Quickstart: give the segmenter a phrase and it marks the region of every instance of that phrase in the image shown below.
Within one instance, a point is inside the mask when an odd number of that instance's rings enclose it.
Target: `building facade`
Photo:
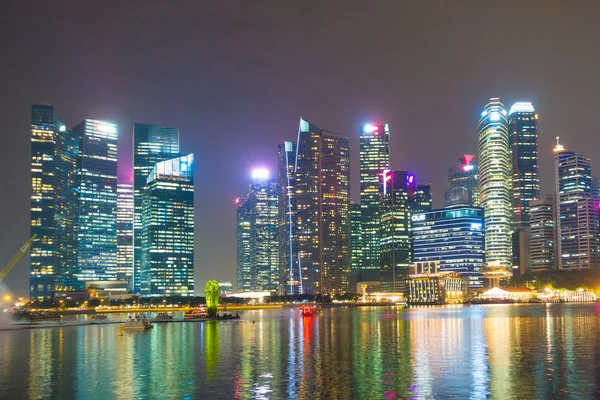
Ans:
[[[486,264],[491,267],[512,268],[512,202],[511,198],[512,182],[511,152],[509,146],[509,137],[507,123],[507,112],[498,98],[492,98],[484,108],[479,121],[478,159],[479,163],[478,186],[478,203],[484,209],[486,233]]]
[[[281,292],[280,278],[279,235],[280,231],[279,220],[279,186],[276,179],[270,179],[267,170],[254,170],[248,195],[238,205],[238,235],[242,240],[242,246],[238,246],[238,291],[267,292]],[[247,235],[247,248],[243,240],[245,235]]]
[[[515,225],[529,225],[529,202],[539,199],[540,193],[538,162],[537,116],[532,104],[528,102],[517,102],[510,108],[508,121],[512,155],[512,173],[514,216]]]
[[[141,261],[142,231],[141,220],[143,211],[142,206],[142,191],[147,182],[147,178],[152,171],[156,163],[165,160],[175,158],[179,156],[179,132],[177,129],[147,124],[135,123],[133,129],[133,178],[134,200],[134,263],[133,284],[134,292],[139,293],[141,286],[140,275]]]
[[[534,273],[557,269],[556,240],[556,219],[554,206],[555,202],[553,196],[551,195],[543,199],[532,201],[530,204],[530,244],[531,272]]]
[[[459,164],[451,167],[448,170],[448,193],[457,193],[459,189],[466,189],[469,193],[469,197],[472,203],[467,205],[471,205],[478,206],[478,178],[479,168],[474,155],[463,155],[459,160]]]
[[[157,162],[147,178],[146,184],[142,190],[142,242],[140,278],[141,294],[147,296],[194,296],[194,156],[189,154],[171,159]]]
[[[127,281],[127,286],[129,291],[133,291],[133,228],[134,210],[133,187],[132,183],[119,183],[117,186],[117,279]]]
[[[358,271],[362,269],[361,267],[363,259],[363,250],[362,252],[363,244],[362,224],[361,211],[361,207],[359,203],[351,202],[350,205],[350,214],[351,236],[351,271]]]
[[[296,216],[299,266],[301,273],[301,292],[310,294],[323,293],[341,293],[349,291],[350,255],[349,147],[349,139],[337,133],[321,129],[301,118],[298,138],[295,168],[296,188]]]
[[[476,207],[463,205],[414,214],[411,218],[413,241],[413,248],[412,259],[413,263],[436,263],[440,272],[457,272],[469,279],[469,286],[473,288],[483,287],[483,282],[480,272],[485,265],[485,226],[483,209]]]
[[[117,124],[106,121],[86,119],[75,127],[73,131],[79,140],[79,155],[77,159],[78,189],[77,278],[82,284],[86,281],[105,281],[117,279],[117,151],[118,129]]]
[[[593,194],[592,183],[591,159],[567,150],[559,144],[557,139],[557,144],[554,150],[556,177],[557,229],[557,238],[559,242],[559,268],[568,270],[581,269],[600,268],[599,244],[600,240],[598,222],[598,206]]]
[[[296,210],[295,189],[296,185],[295,172],[296,144],[292,142],[286,142],[278,146],[278,174],[277,178],[279,187],[279,253],[280,261],[279,265],[281,294],[291,295],[300,293],[300,276],[301,272],[299,269],[295,223],[296,219]]]
[[[31,125],[31,235],[37,234],[37,239],[31,244],[30,263],[30,300],[39,302],[51,300],[53,290],[74,290],[77,286],[77,209],[77,181],[76,164],[79,151],[79,139],[69,131],[51,105],[33,105]]]
[[[379,205],[381,193],[381,178],[383,171],[390,168],[390,152],[389,148],[390,134],[388,124],[367,124],[362,127],[360,134],[360,201],[362,222],[363,244],[363,261],[360,269],[380,269],[380,226]]]

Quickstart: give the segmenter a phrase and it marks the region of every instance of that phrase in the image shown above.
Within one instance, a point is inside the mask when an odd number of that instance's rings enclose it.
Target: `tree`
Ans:
[[[205,286],[205,295],[207,308],[209,317],[217,317],[217,310],[219,299],[220,292],[220,288],[218,284],[215,280],[209,280]]]

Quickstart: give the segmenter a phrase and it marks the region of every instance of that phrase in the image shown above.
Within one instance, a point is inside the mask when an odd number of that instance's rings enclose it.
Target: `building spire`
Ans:
[[[553,150],[553,152],[557,153],[558,152],[564,151],[565,149],[563,145],[561,145],[559,139],[561,138],[558,136],[556,136],[556,145]]]

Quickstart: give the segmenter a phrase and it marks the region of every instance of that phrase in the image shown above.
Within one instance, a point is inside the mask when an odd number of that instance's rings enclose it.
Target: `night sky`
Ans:
[[[69,127],[86,118],[113,120],[120,125],[120,177],[129,178],[133,121],[180,128],[181,150],[196,155],[196,293],[202,293],[206,279],[235,280],[236,247],[235,198],[246,193],[250,168],[265,164],[275,173],[277,143],[296,139],[300,115],[321,127],[341,132],[350,138],[352,154],[352,198],[358,199],[358,138],[360,125],[368,121],[390,123],[392,168],[414,171],[421,182],[432,182],[436,206],[441,206],[449,168],[463,152],[476,154],[478,116],[489,97],[500,97],[507,108],[516,101],[533,101],[538,117],[542,194],[553,191],[553,164],[551,152],[555,136],[560,134],[566,147],[600,161],[600,2],[594,0],[571,3],[562,1],[342,1],[307,1],[83,2],[1,1],[0,6],[0,115],[3,143],[0,147],[1,184],[0,209],[0,262],[5,262],[29,236],[30,154],[30,104],[52,103]],[[3,283],[19,295],[27,295],[28,265],[24,259]]]

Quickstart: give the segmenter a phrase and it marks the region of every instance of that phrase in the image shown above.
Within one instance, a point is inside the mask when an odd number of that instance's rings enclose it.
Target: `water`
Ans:
[[[322,315],[302,319],[294,308],[244,312],[241,320],[159,324],[150,332],[127,332],[120,337],[118,325],[83,326],[0,332],[0,399],[134,399],[380,399],[411,398],[584,399],[600,397],[600,309],[595,305],[554,305],[487,306],[400,309],[394,308],[325,308]]]

